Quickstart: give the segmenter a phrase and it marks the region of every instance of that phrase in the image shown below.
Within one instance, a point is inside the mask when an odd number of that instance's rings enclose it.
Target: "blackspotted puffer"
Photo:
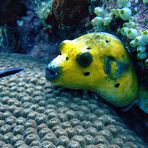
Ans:
[[[74,89],[82,89],[94,91],[98,93],[102,98],[114,105],[120,107],[124,107],[134,103],[132,102],[137,102],[141,109],[147,113],[148,113],[148,94],[145,90],[145,97],[143,98],[142,94],[139,88],[136,74],[133,65],[129,56],[126,50],[120,40],[116,37],[112,35],[107,33],[102,32],[100,33],[90,33],[82,36],[73,40],[66,40],[61,43],[59,47],[62,55],[58,55],[53,61],[51,61],[48,65],[45,72],[46,79],[56,85]]]

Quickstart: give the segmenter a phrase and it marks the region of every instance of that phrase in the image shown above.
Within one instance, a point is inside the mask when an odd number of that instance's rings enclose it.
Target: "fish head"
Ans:
[[[116,37],[110,34],[101,32],[102,33],[90,33],[82,36],[73,40],[66,40],[61,43],[60,46],[61,55],[59,55],[52,61],[47,66],[45,74],[47,79],[54,84],[60,86],[76,89],[82,89],[91,90],[96,92],[107,101],[115,105],[119,106],[123,106],[127,105],[133,101],[136,97],[137,92],[138,88],[137,78],[134,70],[133,65],[127,52],[121,41]]]

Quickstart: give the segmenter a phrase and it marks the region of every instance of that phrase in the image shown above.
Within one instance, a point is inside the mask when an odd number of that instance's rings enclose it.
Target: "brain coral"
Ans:
[[[45,64],[35,60],[27,56],[19,55],[10,55],[0,53],[0,70],[2,70],[11,67],[24,67],[25,71],[9,77],[1,79],[0,84],[0,147],[4,148],[8,147],[21,148],[27,147],[38,148],[65,148],[63,147],[72,148],[101,148],[140,147],[146,147],[143,141],[134,131],[130,130],[120,117],[118,116],[116,112],[102,102],[96,94],[87,94],[82,91],[78,91],[66,90],[62,88],[54,87],[44,79],[44,72]]]

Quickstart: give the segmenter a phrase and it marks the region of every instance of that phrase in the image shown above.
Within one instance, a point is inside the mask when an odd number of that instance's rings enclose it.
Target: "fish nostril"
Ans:
[[[48,67],[46,67],[46,71],[50,71],[50,68]]]
[[[56,69],[52,67],[51,68],[47,67],[46,70],[50,75],[56,75],[57,73],[57,69]]]
[[[51,76],[52,74],[53,76],[57,74],[57,72],[55,70],[51,69],[47,72],[49,72]]]
[[[46,70],[46,78],[50,80],[51,80],[55,79],[59,77],[60,73],[59,67],[47,67]]]

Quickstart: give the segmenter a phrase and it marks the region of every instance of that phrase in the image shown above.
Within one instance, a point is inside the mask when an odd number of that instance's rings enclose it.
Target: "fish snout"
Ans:
[[[45,72],[45,76],[47,80],[52,81],[58,78],[61,74],[61,68],[57,66],[58,67],[52,66],[47,66]]]

